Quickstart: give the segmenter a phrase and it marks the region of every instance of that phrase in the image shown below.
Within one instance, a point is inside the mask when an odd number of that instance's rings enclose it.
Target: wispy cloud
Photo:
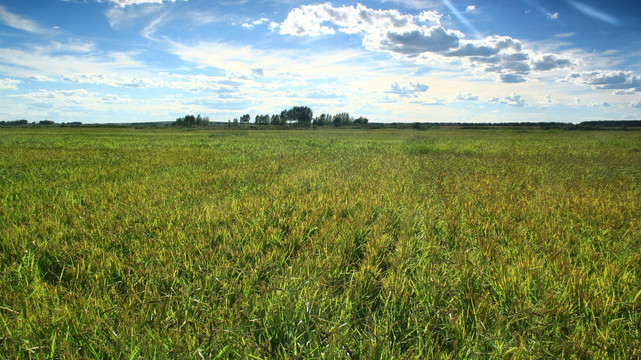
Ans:
[[[5,79],[0,78],[0,90],[4,90],[17,89],[17,85],[20,81],[15,79],[11,79],[3,78]]]
[[[456,100],[461,101],[477,101],[479,100],[479,96],[474,95],[471,93],[460,93],[456,96]]]
[[[144,20],[151,16],[157,15],[163,12],[163,8],[161,6],[153,5],[146,5],[148,6],[124,7],[111,7],[105,11],[105,15],[107,18],[111,27],[115,29],[130,27],[142,20]]]
[[[575,8],[577,10],[588,16],[612,25],[621,25],[620,21],[616,18],[606,13],[592,7],[581,2],[571,0],[567,0],[568,4]]]
[[[442,4],[440,0],[382,0],[382,2],[390,2],[403,5],[409,8],[420,9],[425,9],[432,8],[430,9],[439,8]]]
[[[14,14],[7,10],[4,6],[0,4],[0,23],[4,24],[10,27],[31,33],[42,34],[46,33],[47,31],[34,21],[27,19],[19,15]]]
[[[114,4],[120,7],[124,7],[132,5],[151,4],[161,4],[164,2],[176,2],[176,0],[109,0],[109,2]],[[186,1],[188,0],[183,0]]]

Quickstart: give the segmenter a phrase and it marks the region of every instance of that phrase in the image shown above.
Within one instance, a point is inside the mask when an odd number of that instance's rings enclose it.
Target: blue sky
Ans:
[[[641,1],[633,0],[596,1],[592,0],[495,0],[491,1],[423,0],[332,1],[248,0],[2,0],[0,8],[0,120],[28,119],[34,121],[49,119],[59,122],[81,121],[87,123],[169,121],[186,114],[203,114],[218,122],[248,114],[277,113],[296,104],[310,106],[316,114],[346,112],[378,122],[478,122],[549,121],[576,122],[599,119],[641,119]]]

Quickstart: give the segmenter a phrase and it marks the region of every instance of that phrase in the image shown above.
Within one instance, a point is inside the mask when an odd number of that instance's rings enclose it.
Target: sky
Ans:
[[[212,121],[225,121],[243,115],[272,114],[296,106],[310,106],[315,114],[347,112],[356,117],[365,116],[372,122],[574,122],[608,119],[614,120],[641,119],[641,0],[375,0],[326,2],[275,0],[0,0],[0,120],[52,120],[57,122],[110,123],[168,121],[187,114],[209,116]]]

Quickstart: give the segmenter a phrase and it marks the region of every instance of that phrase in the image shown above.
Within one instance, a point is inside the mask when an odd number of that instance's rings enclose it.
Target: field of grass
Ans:
[[[0,128],[0,358],[87,358],[298,359],[526,358],[627,359],[641,356],[641,132],[435,129],[426,131],[383,129],[287,131],[69,128]]]

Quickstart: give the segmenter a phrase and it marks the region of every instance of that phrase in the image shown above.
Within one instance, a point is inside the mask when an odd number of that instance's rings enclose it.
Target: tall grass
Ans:
[[[432,129],[428,130],[209,131],[63,128],[39,129],[0,129],[0,354],[6,358],[292,358],[406,359],[411,358],[631,358],[641,356],[641,134],[637,132],[591,132]]]

